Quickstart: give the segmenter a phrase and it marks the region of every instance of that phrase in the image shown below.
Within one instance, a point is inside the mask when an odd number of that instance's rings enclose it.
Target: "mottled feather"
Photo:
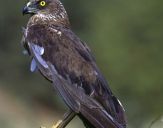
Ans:
[[[35,14],[31,17],[27,25],[27,28],[23,30],[24,40],[23,44],[25,48],[32,57],[31,70],[33,72],[36,68],[36,66],[43,76],[54,83],[56,88],[64,100],[67,105],[73,110],[78,113],[79,117],[85,122],[86,127],[91,128],[95,127],[100,128],[106,128],[108,124],[111,128],[122,128],[126,127],[126,120],[124,114],[124,110],[119,101],[112,93],[110,89],[106,80],[99,70],[88,46],[77,37],[71,30],[67,14],[63,6],[59,0],[46,0],[48,6],[40,10]],[[34,0],[32,0],[32,2],[37,2]],[[64,82],[64,85],[60,84]]]

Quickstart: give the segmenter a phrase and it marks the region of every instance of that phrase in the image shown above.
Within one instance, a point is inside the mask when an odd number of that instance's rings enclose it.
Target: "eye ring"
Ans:
[[[40,6],[44,7],[46,4],[46,2],[45,1],[41,1],[40,4]]]

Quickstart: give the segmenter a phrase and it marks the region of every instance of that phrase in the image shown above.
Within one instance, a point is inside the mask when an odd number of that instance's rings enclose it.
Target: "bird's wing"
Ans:
[[[58,27],[50,27],[43,25],[35,25],[28,28],[28,33],[26,37],[26,40],[31,53],[34,60],[33,67],[35,67],[35,61],[38,68],[43,75],[48,79],[54,82],[54,71],[50,71],[53,69],[49,68],[49,64],[53,66],[58,75],[67,83],[72,86],[57,86],[60,91],[59,92],[62,97],[69,107],[73,110],[77,112],[81,112],[88,120],[93,120],[94,117],[97,123],[99,116],[92,114],[98,112],[102,114],[101,119],[106,120],[104,119],[109,119],[108,115],[120,123],[124,122],[124,115],[122,106],[118,103],[116,98],[112,95],[111,91],[107,87],[107,82],[101,74],[96,65],[94,59],[90,53],[90,51],[86,45],[80,41],[80,39],[69,29]],[[103,109],[93,109],[92,108],[101,108]],[[84,106],[80,105],[84,103]],[[92,118],[91,115],[95,115]],[[56,84],[58,83],[53,83]]]
[[[29,45],[30,52],[32,56],[31,67],[31,71],[34,71],[36,67],[37,68],[41,71],[42,74],[43,72],[43,76],[46,72],[46,75],[45,76],[53,77],[52,74],[53,76],[51,69],[50,70],[49,65],[52,64],[48,61],[45,61],[42,56],[44,53],[43,47],[41,47],[38,45],[33,43],[29,43],[28,41],[28,47]],[[65,102],[71,109],[77,113],[79,113],[80,103],[81,102],[79,102],[70,95],[71,91],[68,91],[63,85],[67,84],[69,83],[64,83],[64,81],[55,81],[51,78],[50,78],[52,82],[55,82],[55,86],[54,86],[57,91],[62,97]],[[53,67],[53,72],[58,75],[57,77],[61,79],[61,77],[57,72],[55,68],[54,69]],[[54,65],[52,66],[54,67]]]
[[[53,77],[52,79],[54,84],[55,82],[54,88],[59,92],[63,92],[63,89],[68,96],[69,97],[71,96],[73,100],[78,101],[78,102],[80,105],[80,107],[79,112],[80,112],[79,116],[84,118],[85,121],[87,120],[88,122],[84,122],[87,128],[121,128],[125,128],[120,124],[106,112],[104,108],[97,102],[87,95],[85,95],[84,91],[79,87],[73,87],[72,89],[72,84],[71,84],[66,80],[64,79],[59,75],[58,74],[54,67],[54,65],[50,63],[48,63],[49,68],[51,73]],[[63,96],[61,93],[59,94],[62,96]]]
[[[97,101],[101,104],[102,104],[106,111],[109,112],[110,110],[110,113],[109,114],[115,118],[118,122],[125,126],[126,124],[126,119],[124,113],[124,109],[121,103],[112,93],[112,92],[109,87],[108,83],[104,77],[101,73],[99,69],[96,64],[94,57],[91,52],[91,51],[87,45],[87,44],[83,42],[69,29],[64,29],[64,31],[63,32],[66,37],[73,42],[74,46],[76,50],[84,60],[92,66],[92,69],[88,69],[90,70],[94,70],[96,73],[96,81],[97,82],[93,83],[94,93],[96,101]],[[89,86],[88,85],[85,89],[89,88]],[[91,85],[90,87],[91,88]]]

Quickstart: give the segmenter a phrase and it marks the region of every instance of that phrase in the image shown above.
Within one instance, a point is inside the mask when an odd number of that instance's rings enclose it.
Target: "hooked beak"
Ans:
[[[22,15],[29,14],[33,14],[37,13],[38,10],[36,8],[34,4],[31,3],[33,2],[28,2],[26,6],[24,7],[22,13],[24,14]]]

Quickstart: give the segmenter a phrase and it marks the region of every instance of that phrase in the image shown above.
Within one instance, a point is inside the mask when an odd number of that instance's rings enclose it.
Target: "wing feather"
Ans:
[[[72,98],[69,98],[73,100],[73,102],[76,101],[76,102],[79,106],[77,113],[79,113],[83,115],[86,119],[90,121],[90,123],[95,124],[93,125],[97,127],[95,128],[123,128],[116,120],[112,118],[112,116],[107,113],[103,107],[97,102],[84,93],[84,91],[80,91],[80,89],[78,88],[72,88],[72,84],[71,86],[68,81],[67,81],[61,77],[59,77],[59,76],[55,69],[53,65],[49,63],[50,72],[52,73],[53,78],[53,83],[57,83],[57,87],[56,84],[54,86],[59,93],[60,93],[61,97],[64,97],[65,102],[67,103],[68,100],[70,100],[65,98],[70,97]],[[64,94],[67,94],[63,96],[63,90],[65,90]],[[73,104],[72,108],[74,106]],[[75,93],[78,92],[80,93]]]
[[[62,79],[62,81],[59,79],[55,79],[57,78],[52,75],[54,74],[51,74],[51,70],[57,74],[56,76],[61,78],[61,77],[57,72],[53,64],[53,69],[49,69],[49,64],[50,62],[45,61],[43,58],[43,52],[41,51],[45,51],[41,47],[35,44],[31,43],[30,43],[29,47],[32,55],[33,57],[32,61],[32,65],[31,70],[34,71],[37,66],[42,72],[46,72],[48,75],[52,77],[53,78],[51,78],[54,84],[54,87],[61,96],[65,102],[71,109],[77,113],[79,113],[80,105],[80,103],[72,97],[73,96],[69,94],[73,92],[71,92],[64,87],[65,83],[63,83],[64,79]]]
[[[79,112],[92,123],[96,122],[99,128],[104,128],[99,124],[105,121],[109,123],[111,128],[121,128],[121,124],[125,124],[124,111],[122,107],[119,103],[117,99],[113,95],[111,91],[108,87],[107,81],[104,78],[97,67],[93,56],[92,56],[90,51],[88,47],[69,29],[64,28],[60,27],[54,27],[36,25],[28,29],[28,34],[26,38],[28,46],[33,57],[37,64],[37,66],[41,73],[48,79],[54,83],[56,89],[70,108],[76,112],[79,113]],[[90,95],[86,94],[87,90],[91,90]],[[99,108],[97,109],[91,109],[93,108]],[[60,32],[60,35],[57,34]],[[91,93],[93,96],[91,97]]]
[[[34,58],[33,58],[31,62],[30,69],[31,73],[32,72],[36,71],[37,67],[37,64]]]

